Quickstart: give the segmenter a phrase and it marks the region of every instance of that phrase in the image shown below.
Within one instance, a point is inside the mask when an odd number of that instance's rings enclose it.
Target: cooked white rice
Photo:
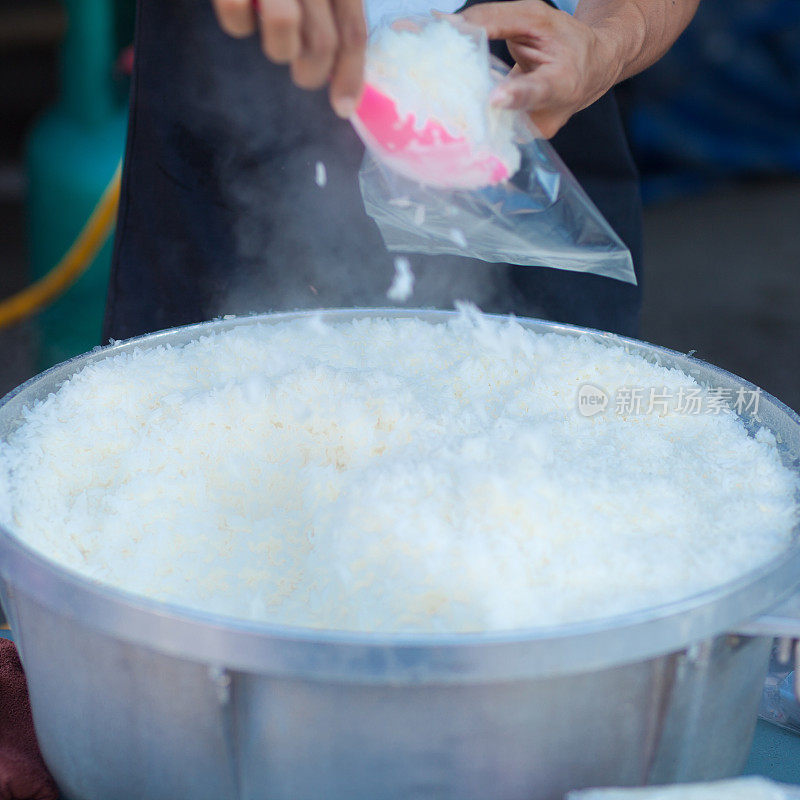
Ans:
[[[28,413],[25,424],[0,447],[0,521],[49,558],[91,579],[159,599],[223,614],[293,625],[371,631],[477,631],[563,623],[617,614],[682,598],[730,580],[770,559],[789,545],[796,516],[794,474],[782,465],[771,433],[750,437],[732,412],[623,414],[612,409],[588,418],[577,412],[576,392],[587,381],[612,395],[619,386],[697,388],[688,376],[589,340],[531,333],[512,321],[503,324],[467,312],[445,326],[409,320],[370,319],[330,325],[315,317],[273,325],[247,325],[179,347],[162,346],[113,356],[85,368]]]
[[[627,789],[593,789],[571,792],[567,795],[566,800],[798,800],[800,796],[800,787],[777,783],[758,776],[749,776],[740,778],[702,783]]]
[[[415,127],[421,131],[430,122],[437,122],[453,137],[466,139],[478,148],[485,148],[502,160],[512,175],[520,166],[520,153],[515,143],[517,122],[515,112],[495,107],[490,100],[497,81],[492,75],[489,49],[485,36],[466,33],[447,19],[427,19],[408,26],[386,26],[376,29],[370,38],[366,61],[366,81],[394,100],[400,117],[414,116]]]

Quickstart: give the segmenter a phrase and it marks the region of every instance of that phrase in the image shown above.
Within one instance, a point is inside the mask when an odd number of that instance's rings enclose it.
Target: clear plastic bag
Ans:
[[[401,174],[368,150],[358,176],[366,213],[376,221],[389,251],[473,257],[488,262],[506,262],[520,265],[541,266],[592,273],[636,284],[630,253],[547,141],[539,136],[523,112],[501,112],[514,115],[514,143],[520,153],[520,165],[513,177],[500,183],[476,189],[456,189],[431,186]],[[493,85],[500,83],[508,73],[506,66],[489,55],[485,34],[469,31],[485,55]]]

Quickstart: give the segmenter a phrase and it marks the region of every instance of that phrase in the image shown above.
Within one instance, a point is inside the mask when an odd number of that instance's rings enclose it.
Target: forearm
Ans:
[[[700,0],[580,0],[574,16],[578,20],[591,27],[605,51],[608,64],[608,81],[609,87],[644,70],[663,56],[687,26],[697,10]]]
[[[539,0],[513,0],[509,2],[477,3],[460,14],[466,21],[485,29],[490,39],[505,39],[516,64],[510,78],[499,87],[493,101],[498,106],[528,111],[534,123],[545,137],[552,137],[572,115],[595,102],[618,82],[648,67],[665,53],[690,21],[700,0],[580,0],[574,15],[557,10]]]

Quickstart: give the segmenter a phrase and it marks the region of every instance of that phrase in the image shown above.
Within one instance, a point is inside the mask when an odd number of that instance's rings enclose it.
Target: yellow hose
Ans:
[[[7,327],[35,313],[53,301],[64,292],[84,273],[106,241],[115,224],[120,196],[121,162],[84,227],[70,248],[58,264],[46,275],[20,292],[0,302],[0,329]]]

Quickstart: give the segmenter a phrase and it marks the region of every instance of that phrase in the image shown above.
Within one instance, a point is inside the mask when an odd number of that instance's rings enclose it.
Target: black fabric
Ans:
[[[356,182],[363,150],[349,124],[331,113],[325,92],[308,93],[292,86],[286,68],[272,65],[262,56],[256,38],[234,41],[219,30],[208,0],[139,0],[136,53],[125,169],[104,336],[119,339],[229,313],[335,306],[384,306],[393,271],[393,257],[386,252],[376,226],[365,214]],[[510,266],[457,258],[412,256],[416,281],[413,305],[449,308],[458,299],[472,300],[485,310],[548,318],[636,335],[640,289],[613,280],[550,269]],[[579,114],[553,139],[557,150],[631,250],[638,268],[642,246],[637,176],[624,137],[613,95],[609,95]],[[323,189],[315,185],[315,163],[324,162],[329,180]]]

